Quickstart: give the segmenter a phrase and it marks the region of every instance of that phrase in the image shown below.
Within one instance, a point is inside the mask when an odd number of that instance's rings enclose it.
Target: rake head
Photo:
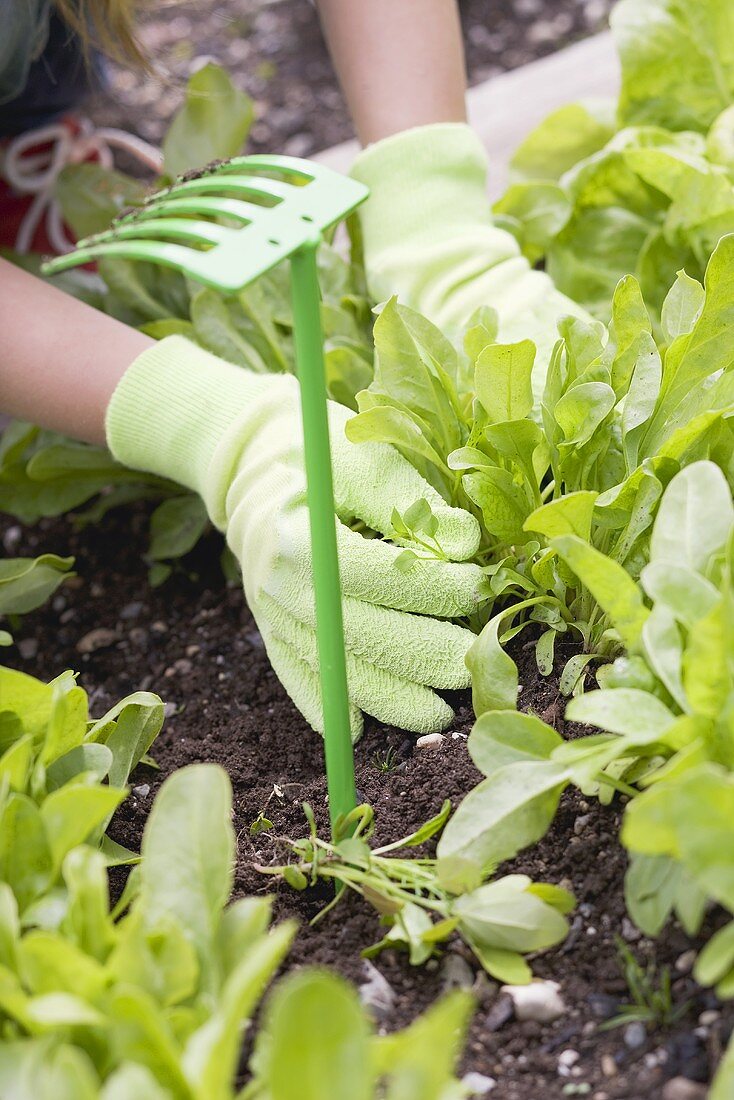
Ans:
[[[316,244],[325,230],[342,219],[367,197],[367,189],[360,183],[310,161],[279,155],[253,155],[234,158],[177,180],[170,187],[148,196],[143,206],[118,218],[108,231],[80,240],[75,251],[45,263],[43,273],[52,274],[108,256],[159,263],[173,268],[216,290],[236,292],[305,246]]]

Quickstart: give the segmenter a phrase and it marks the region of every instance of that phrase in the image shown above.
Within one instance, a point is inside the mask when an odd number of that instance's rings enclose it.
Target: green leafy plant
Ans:
[[[344,895],[343,887],[356,892],[376,908],[389,930],[383,940],[364,952],[368,958],[389,947],[407,948],[412,965],[422,965],[455,931],[464,939],[488,973],[504,982],[518,984],[530,981],[533,974],[522,955],[550,948],[565,939],[568,929],[565,916],[574,906],[573,896],[563,889],[546,883],[535,884],[525,875],[511,875],[481,884],[467,892],[448,890],[437,877],[435,859],[397,857],[398,850],[419,847],[442,830],[452,807],[446,800],[440,812],[412,834],[387,845],[372,848],[368,842],[374,828],[374,813],[368,805],[359,806],[343,820],[339,837],[333,842],[320,839],[311,807],[304,805],[310,829],[308,838],[294,840],[279,838],[291,856],[286,864],[258,867],[261,872],[283,878],[294,889],[303,890],[321,880],[332,881],[339,887],[332,902],[319,913],[312,923],[319,921]]]
[[[0,560],[0,618],[7,618],[14,629],[20,616],[35,609],[44,603],[64,581],[75,574],[69,572],[74,562],[74,558],[62,558],[53,554],[45,554],[32,558],[12,558]],[[0,630],[0,645],[11,645],[12,637],[8,631]]]
[[[304,971],[282,981],[271,998],[263,1026],[258,1035],[252,1066],[254,1077],[241,1096],[241,1100],[321,1100],[325,1097],[348,1097],[352,1100],[377,1100],[377,1096],[398,1100],[458,1100],[470,1094],[454,1077],[453,1071],[472,1010],[472,997],[460,991],[446,996],[404,1030],[384,1037],[376,1036],[354,990],[336,975],[317,971]]]
[[[303,970],[278,987],[257,1042],[248,1085],[237,1093],[242,1033],[288,949],[296,928],[289,922],[270,930],[270,900],[244,897],[226,906],[232,887],[235,840],[231,822],[231,788],[225,772],[214,765],[194,765],[175,773],[163,784],[145,827],[140,861],[115,909],[109,907],[105,857],[88,844],[72,847],[63,857],[59,884],[29,908],[21,905],[14,880],[0,882],[0,1020],[3,1030],[0,1084],[3,1094],[51,1100],[61,1095],[103,1100],[228,1100],[237,1096],[276,1100],[339,1095],[331,1089],[360,1089],[365,1098],[377,1098],[378,1081],[394,1096],[456,1100],[465,1095],[452,1073],[472,1007],[468,994],[452,994],[403,1032],[386,1038],[375,1037],[354,990],[336,977]],[[28,849],[16,847],[16,863],[29,859]],[[131,711],[129,703],[120,712],[117,727]],[[40,713],[39,697],[34,696],[31,713]],[[3,821],[4,855],[9,848]]]
[[[734,406],[734,381],[728,349],[732,334],[729,300],[734,262],[734,235],[720,241],[707,267],[705,287],[681,272],[666,298],[662,315],[666,342],[658,348],[638,283],[631,275],[620,282],[614,294],[611,329],[567,317],[559,323],[560,336],[546,374],[538,411],[533,397],[535,350],[531,341],[498,345],[492,311],[483,310],[467,329],[463,358],[431,323],[392,299],[381,311],[374,328],[376,361],[374,382],[357,396],[360,412],[346,427],[352,441],[379,441],[395,445],[450,502],[475,512],[484,534],[477,560],[485,567],[493,614],[471,656],[475,711],[514,706],[518,675],[500,647],[529,623],[540,629],[535,657],[544,675],[553,668],[556,640],[561,636],[580,640],[584,653],[572,657],[561,684],[566,695],[583,686],[583,672],[591,661],[613,657],[634,641],[635,623],[611,616],[602,590],[584,579],[593,575],[587,564],[600,555],[611,562],[605,574],[620,598],[635,589],[634,581],[647,560],[651,528],[663,489],[681,466],[712,454],[725,470],[731,468],[733,437],[726,419]],[[393,516],[396,540],[418,522],[428,553],[441,554],[430,542],[431,514],[417,502],[414,517]],[[420,568],[419,554],[407,552],[400,568]]]
[[[685,1014],[689,1006],[687,1001],[676,1005],[673,999],[670,970],[664,966],[659,969],[650,961],[643,967],[630,948],[621,938],[617,937],[616,946],[628,990],[632,999],[630,1003],[622,1005],[619,1014],[602,1024],[602,1028],[608,1029],[636,1021],[667,1030]]]
[[[145,757],[163,722],[163,705],[157,696],[142,691],[126,697],[97,721],[89,720],[87,695],[69,671],[47,684],[10,668],[0,667],[0,881],[13,891],[16,906],[24,920],[34,920],[34,914],[47,907],[49,895],[60,886],[67,857],[83,843],[100,849],[102,865],[128,862],[136,857],[104,835],[111,816],[126,794],[125,786],[131,770]]]
[[[660,826],[664,818],[684,833],[691,827],[670,784],[690,782],[698,764],[706,770],[732,766],[729,698],[732,688],[730,617],[731,591],[731,543],[734,514],[729,487],[719,468],[707,460],[687,466],[671,481],[663,497],[650,539],[650,558],[637,585],[620,571],[613,560],[598,553],[579,557],[573,565],[582,581],[592,589],[616,630],[624,635],[628,653],[596,673],[602,687],[570,701],[565,718],[601,730],[568,742],[538,717],[495,706],[482,712],[467,742],[473,760],[488,778],[467,796],[446,828],[439,844],[439,872],[450,879],[457,874],[475,879],[482,869],[509,857],[544,834],[552,821],[561,793],[569,782],[607,802],[617,790],[631,797],[622,836],[629,847],[647,856],[665,856],[672,848]],[[701,922],[707,893],[703,882],[720,882],[720,869],[708,871],[699,852],[689,860],[693,880],[682,865],[667,865],[668,883],[664,890],[665,869],[660,859],[631,865],[628,893],[631,913],[649,935],[657,933],[674,905],[686,928],[694,932]]]
[[[385,775],[391,773],[396,770],[400,762],[396,750],[390,745],[386,750],[376,752],[372,758],[372,764],[375,769]]]
[[[624,0],[613,9],[612,26],[624,76],[616,113],[605,104],[583,103],[556,110],[522,144],[512,160],[513,182],[494,208],[498,221],[515,234],[531,263],[542,259],[557,286],[605,321],[609,318],[611,296],[618,280],[629,273],[636,274],[652,314],[656,335],[660,336],[660,312],[667,289],[680,268],[699,279],[719,238],[734,230],[734,205],[732,84],[727,52],[732,26],[731,13],[723,0],[680,3],[674,0]]]
[[[153,1100],[223,1100],[234,1095],[242,1028],[284,956],[295,931],[291,923],[269,932],[269,899],[241,899],[225,908],[231,890],[234,838],[231,822],[231,790],[225,773],[215,766],[201,765],[180,770],[164,783],[146,825],[141,858],[116,909],[109,910],[105,858],[89,846],[71,847],[61,859],[61,886],[29,912],[7,879],[0,889],[0,922],[3,928],[0,973],[0,1014],[3,1018],[4,1048],[0,1077],[6,1095],[27,1087],[33,1096],[144,1097]],[[74,790],[77,803],[85,787]]]

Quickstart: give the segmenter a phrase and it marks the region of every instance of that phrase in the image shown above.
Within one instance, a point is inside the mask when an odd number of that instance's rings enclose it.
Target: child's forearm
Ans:
[[[460,122],[466,120],[465,97],[466,75],[457,0],[316,0],[332,56],[361,142],[365,145],[405,129],[436,122]]]
[[[149,337],[64,293],[5,261],[0,261],[0,411],[91,443],[102,444],[105,440],[105,413],[115,386],[131,362],[154,342]]]

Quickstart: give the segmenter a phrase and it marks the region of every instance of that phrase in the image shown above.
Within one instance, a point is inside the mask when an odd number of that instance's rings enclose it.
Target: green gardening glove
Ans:
[[[297,707],[316,730],[323,730],[298,384],[291,375],[256,375],[216,358],[181,337],[171,335],[141,355],[126,372],[113,395],[107,414],[107,436],[111,452],[123,464],[170,478],[198,492],[241,565],[245,592],[275,671]],[[439,730],[451,722],[452,710],[433,690],[468,687],[470,677],[463,659],[475,635],[447,619],[470,615],[482,600],[482,572],[462,560],[474,555],[479,543],[479,528],[472,515],[449,506],[390,445],[349,443],[343,429],[352,411],[331,402],[329,410],[351,713],[352,736],[357,737],[362,730],[362,710],[387,723],[420,733]],[[420,498],[427,498],[439,523],[435,538],[448,560],[424,560],[405,572],[395,566],[400,546],[355,532],[348,525],[353,519],[391,538],[393,508],[402,513]]]
[[[532,385],[537,401],[540,397],[552,348],[558,337],[557,319],[566,313],[589,318],[580,307],[558,291],[547,274],[532,269],[511,234],[493,225],[487,195],[487,156],[476,134],[466,124],[435,124],[398,133],[367,148],[357,158],[351,174],[370,187],[370,196],[359,210],[368,283],[374,299],[380,302],[396,294],[401,302],[421,312],[449,336],[465,325],[478,306],[490,306],[498,312],[500,341],[510,343],[529,337],[538,348]]]

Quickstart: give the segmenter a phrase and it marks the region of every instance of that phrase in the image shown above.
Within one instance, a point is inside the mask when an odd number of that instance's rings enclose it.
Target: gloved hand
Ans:
[[[309,533],[298,386],[291,375],[256,375],[220,360],[178,336],[168,337],[138,357],[118,384],[107,411],[107,437],[111,452],[125,465],[171,478],[198,492],[241,565],[246,596],[274,668],[297,707],[315,729],[322,730]],[[343,429],[352,411],[330,402],[330,423],[351,711],[352,736],[357,737],[362,729],[361,710],[404,729],[424,733],[442,729],[452,718],[451,708],[433,690],[466,687],[470,678],[463,659],[474,636],[468,629],[442,619],[470,614],[482,600],[482,574],[477,567],[462,561],[475,553],[480,539],[477,521],[467,512],[449,507],[390,445],[349,443]],[[394,565],[401,547],[353,531],[347,524],[356,517],[373,530],[391,536],[393,508],[402,513],[420,497],[427,498],[439,522],[436,538],[451,561],[425,560],[404,573]]]
[[[387,138],[365,149],[356,159],[351,175],[369,186],[371,195],[359,210],[368,283],[373,298],[380,302],[396,294],[401,302],[419,311],[451,337],[481,305],[496,309],[499,319],[499,341],[510,343],[529,337],[538,348],[533,379],[535,397],[540,397],[552,348],[558,337],[556,321],[568,313],[588,319],[584,310],[557,290],[547,274],[531,269],[512,234],[493,225],[486,190],[487,156],[477,135],[466,124],[444,123],[412,129]]]

